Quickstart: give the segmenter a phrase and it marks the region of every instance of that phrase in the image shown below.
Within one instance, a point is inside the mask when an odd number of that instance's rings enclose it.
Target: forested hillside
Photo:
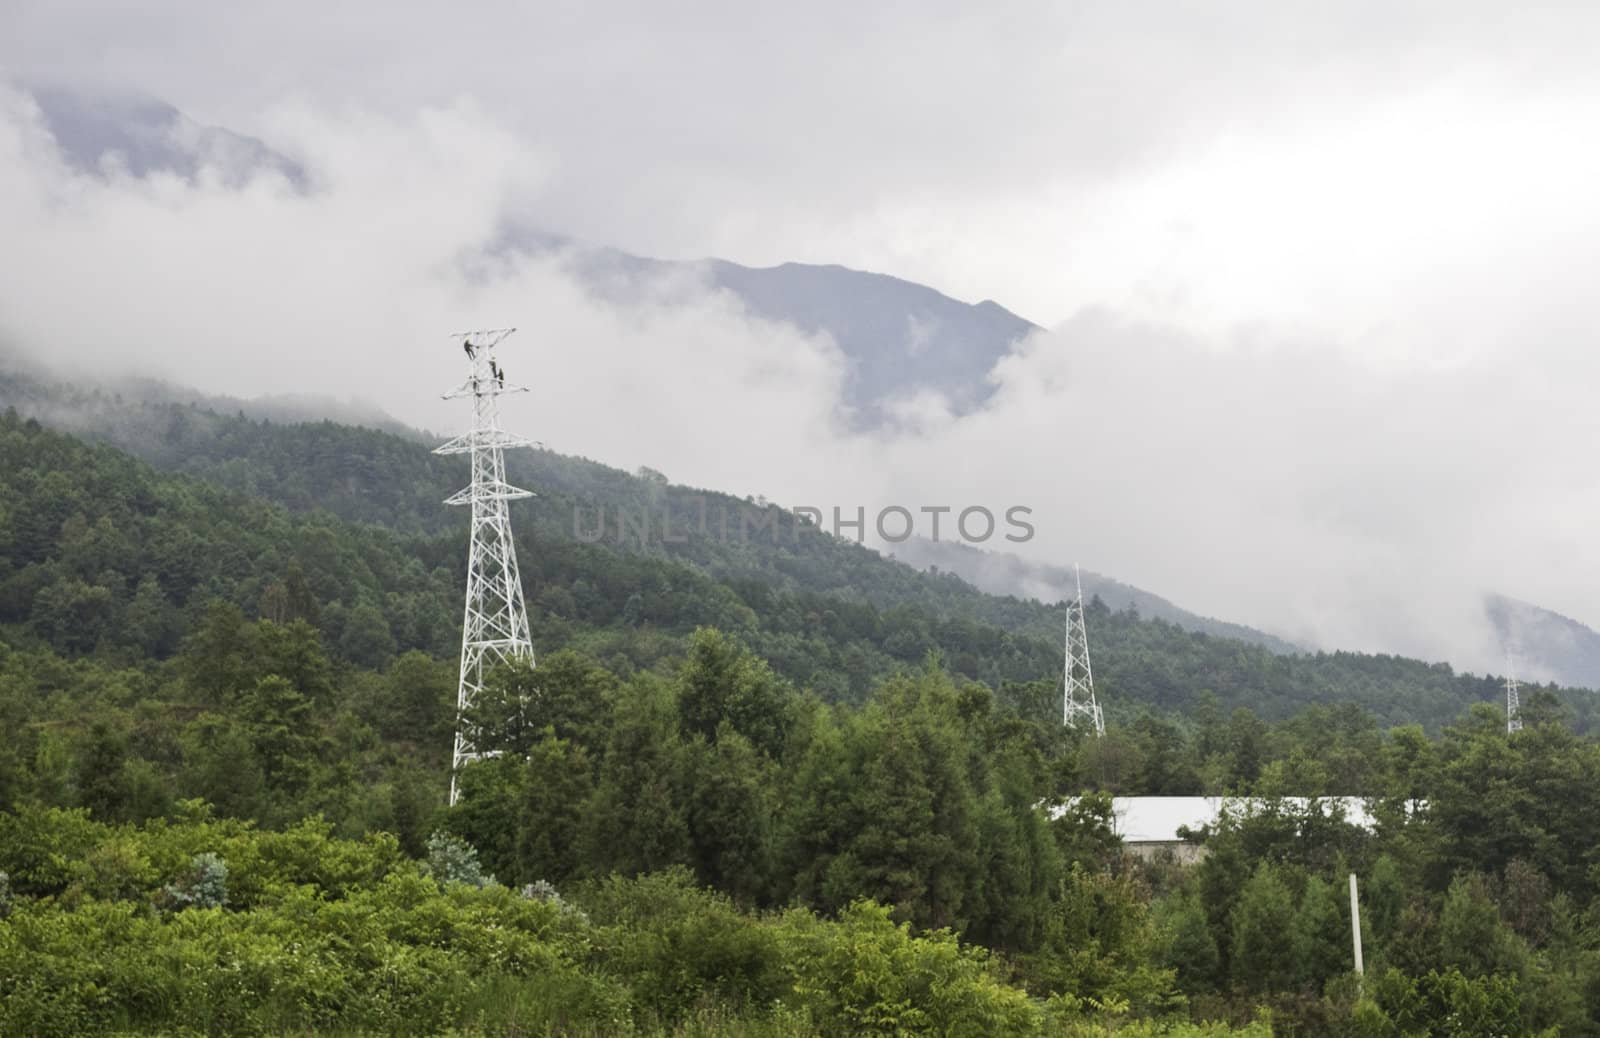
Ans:
[[[541,450],[512,452],[508,476],[541,495],[514,510],[538,643],[579,646],[645,666],[668,650],[660,635],[681,636],[704,622],[738,632],[784,675],[828,698],[859,696],[873,679],[936,650],[953,671],[998,687],[1005,682],[1058,679],[1063,613],[1053,604],[983,594],[954,575],[921,573],[852,542],[805,530],[775,506],[690,488]],[[0,398],[45,413],[156,464],[285,508],[296,518],[296,547],[274,541],[249,579],[235,579],[227,596],[250,615],[261,615],[259,593],[292,577],[291,564],[318,581],[319,625],[334,647],[345,643],[347,617],[358,608],[367,631],[349,635],[353,646],[386,618],[395,647],[450,653],[459,606],[455,599],[464,552],[462,517],[438,502],[465,477],[458,459],[435,457],[424,442],[373,430],[324,422],[279,424],[164,402],[146,402],[14,376],[0,383]],[[1203,694],[1277,718],[1311,703],[1358,702],[1388,723],[1443,724],[1471,703],[1496,699],[1497,682],[1402,658],[1353,654],[1286,655],[1097,607],[1091,625],[1096,671],[1111,716],[1131,719],[1143,708],[1191,716]],[[347,529],[362,549],[343,549],[347,556],[387,555],[369,580],[324,556],[346,527],[333,517],[386,531]],[[1562,694],[1584,726],[1594,710],[1588,693]],[[741,516],[767,516],[773,527],[740,529]],[[605,535],[592,545],[578,540],[603,518]],[[642,541],[637,530],[648,515],[654,533]],[[183,584],[163,589],[169,597],[188,594]],[[403,573],[404,588],[390,586],[390,575]],[[144,573],[127,559],[125,573]]]
[[[540,665],[499,671],[468,722],[495,757],[465,771],[461,804],[445,808],[464,535],[424,510],[460,477],[405,438],[329,424],[282,426],[161,405],[119,434],[181,475],[8,414],[0,418],[0,895],[0,1032],[38,1035],[119,1031],[650,1034],[1023,1034],[1432,1034],[1591,1032],[1600,1006],[1600,918],[1591,849],[1600,843],[1600,748],[1572,733],[1589,699],[1536,688],[1524,692],[1526,730],[1507,738],[1494,683],[1411,661],[1351,654],[1290,657],[1093,606],[1089,622],[1112,722],[1105,739],[1086,740],[1058,725],[1056,610],[924,575],[820,535],[793,546],[703,538],[676,545],[584,544],[547,511],[670,494],[659,482],[541,453],[518,478],[541,488],[519,533]],[[1273,808],[1203,834],[1211,856],[1191,870],[1124,859],[1109,823],[1107,794],[1367,795],[1380,822],[1371,832],[1311,809]],[[1353,982],[1339,885],[1352,869],[1366,879],[1369,986]],[[372,462],[411,490],[373,505],[356,475]]]

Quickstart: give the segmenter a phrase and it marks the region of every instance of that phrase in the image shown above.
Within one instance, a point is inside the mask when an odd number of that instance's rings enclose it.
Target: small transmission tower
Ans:
[[[459,772],[467,764],[483,757],[463,719],[482,689],[486,672],[499,663],[515,659],[533,660],[533,650],[508,513],[508,502],[533,495],[506,482],[503,450],[532,445],[530,441],[510,435],[499,427],[498,396],[527,389],[508,385],[495,357],[496,348],[515,328],[457,334],[470,366],[469,378],[443,399],[472,398],[473,420],[471,431],[437,447],[435,455],[470,454],[471,484],[445,500],[448,505],[471,506],[470,542],[449,803],[457,802]]]
[[[1075,565],[1076,600],[1067,602],[1067,613],[1063,702],[1063,725],[1076,728],[1081,718],[1089,724],[1098,738],[1104,735],[1104,724],[1101,709],[1095,697],[1087,638],[1080,572]]]
[[[1519,684],[1515,674],[1515,659],[1513,653],[1507,652],[1507,670],[1505,682],[1507,729],[1508,734],[1522,730],[1523,724],[1520,715],[1520,699]]]

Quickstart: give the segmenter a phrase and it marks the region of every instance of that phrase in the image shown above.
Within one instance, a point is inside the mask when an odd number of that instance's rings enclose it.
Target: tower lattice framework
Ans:
[[[1063,689],[1063,725],[1076,728],[1081,721],[1090,726],[1096,736],[1104,736],[1104,723],[1102,713],[1094,692],[1091,661],[1089,653],[1080,573],[1075,566],[1076,599],[1067,601],[1066,608],[1067,613]]]
[[[1507,671],[1505,682],[1507,728],[1508,734],[1521,730],[1523,725],[1520,715],[1520,696],[1519,683],[1515,675],[1515,655],[1507,653]]]
[[[498,400],[501,395],[527,391],[525,387],[508,384],[494,354],[497,347],[515,328],[457,334],[470,367],[468,380],[445,395],[445,399],[471,398],[473,409],[472,430],[434,449],[439,455],[470,454],[471,484],[444,501],[448,505],[471,506],[471,523],[450,796],[450,804],[456,803],[461,768],[486,755],[478,746],[465,718],[482,690],[486,674],[500,663],[521,658],[532,663],[534,655],[508,512],[509,501],[533,496],[531,492],[510,485],[505,478],[504,449],[531,446],[531,442],[500,429]]]

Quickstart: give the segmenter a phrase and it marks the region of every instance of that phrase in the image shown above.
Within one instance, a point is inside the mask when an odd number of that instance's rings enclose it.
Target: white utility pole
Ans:
[[[1349,876],[1349,886],[1355,973],[1359,975],[1364,975],[1363,951],[1360,925],[1357,880],[1356,874],[1352,872]]]

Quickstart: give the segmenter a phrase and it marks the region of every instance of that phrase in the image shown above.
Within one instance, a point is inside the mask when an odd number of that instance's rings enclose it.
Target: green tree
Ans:
[[[338,645],[340,655],[359,666],[374,669],[385,667],[395,657],[397,645],[384,612],[371,602],[361,602],[348,612]]]
[[[317,741],[311,701],[286,678],[274,675],[260,679],[241,703],[240,716],[245,721],[254,758],[260,765],[265,783],[269,789],[292,796],[302,793],[309,783],[316,756]]]
[[[1231,972],[1233,981],[1253,993],[1269,993],[1289,990],[1295,978],[1295,954],[1293,930],[1295,911],[1290,891],[1278,868],[1268,863],[1258,865],[1240,891],[1239,899],[1232,911],[1232,947]]]
[[[1338,888],[1314,874],[1308,878],[1293,918],[1292,929],[1297,980],[1303,988],[1319,994],[1328,980],[1353,968],[1353,956],[1347,910],[1343,908]]]
[[[965,922],[966,895],[978,886],[975,817],[976,804],[961,731],[956,719],[954,690],[945,674],[927,670],[888,682],[852,730],[857,743],[850,811],[852,831],[844,851],[830,866],[822,893],[826,903],[841,905],[863,895],[888,905],[919,926],[960,928]]]
[[[787,693],[765,662],[751,655],[725,634],[712,628],[699,628],[690,636],[688,656],[677,677],[677,693],[684,732],[701,735],[714,743],[720,726],[725,722],[767,756],[774,757],[780,754],[789,724]]]
[[[107,822],[124,819],[129,793],[124,773],[127,761],[127,741],[125,735],[103,720],[93,724],[76,756],[73,776],[79,805],[88,809],[93,817]]]
[[[171,603],[154,577],[147,574],[140,579],[133,597],[124,613],[123,639],[146,655],[163,659],[177,648],[181,622]]]
[[[267,781],[249,729],[243,722],[206,712],[186,725],[180,737],[182,765],[179,782],[186,795],[201,798],[215,805],[218,812],[227,817],[256,818],[266,808]]]
[[[1215,989],[1220,986],[1220,955],[1205,912],[1194,894],[1178,894],[1157,903],[1158,911],[1156,922],[1164,947],[1163,962],[1174,971],[1177,982],[1185,992],[1192,995]]]
[[[584,811],[592,792],[591,767],[584,749],[554,735],[554,727],[547,726],[543,738],[531,748],[522,789],[521,811],[517,822],[517,875],[522,882],[544,880],[559,886],[578,874],[581,864],[578,851]]]
[[[589,866],[597,873],[617,872],[627,877],[688,861],[690,844],[680,765],[681,756],[675,703],[669,689],[650,677],[639,677],[619,693],[614,703],[611,728],[596,790],[584,818],[583,841]]]
[[[244,692],[253,682],[253,669],[250,662],[254,652],[254,632],[238,608],[227,602],[213,601],[207,608],[203,618],[184,641],[182,667],[187,683],[194,692],[209,703],[223,703]]]
[[[457,669],[453,662],[436,660],[419,651],[412,650],[397,658],[386,672],[381,700],[375,710],[379,731],[385,738],[426,747],[439,747],[441,753],[448,748],[453,726],[454,702],[457,689]]]
[[[729,894],[735,901],[747,905],[765,900],[770,895],[772,860],[774,854],[771,791],[768,767],[749,741],[724,720],[713,743],[698,735],[684,742],[684,773],[687,783],[687,816],[691,861],[699,881]]]
[[[1520,975],[1525,968],[1526,951],[1522,943],[1501,920],[1499,911],[1482,876],[1470,874],[1457,877],[1450,885],[1439,913],[1438,936],[1439,942],[1438,961],[1442,966],[1458,970],[1467,977],[1490,975]]]
[[[268,675],[282,677],[302,696],[314,704],[328,704],[333,698],[332,666],[323,648],[320,632],[302,619],[283,625],[265,622],[255,625],[250,643],[256,651],[251,663],[257,677]]]

